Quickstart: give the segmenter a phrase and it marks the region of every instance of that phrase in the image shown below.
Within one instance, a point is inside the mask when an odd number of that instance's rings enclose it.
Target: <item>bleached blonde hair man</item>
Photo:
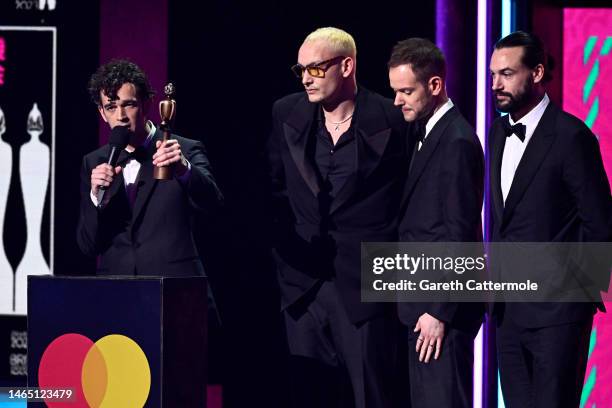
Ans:
[[[346,31],[333,27],[323,27],[311,32],[305,39],[298,52],[298,63],[292,69],[296,75],[300,78],[308,96],[309,102],[322,104],[327,126],[335,143],[341,134],[345,132],[350,126],[350,117],[354,109],[354,99],[357,91],[356,74],[356,48],[354,38]]]
[[[351,57],[356,59],[356,45],[353,37],[345,31],[334,27],[321,27],[312,32],[305,38],[304,43],[319,41],[325,41],[331,49],[339,54]]]
[[[364,237],[386,241],[396,240],[395,212],[386,210],[399,207],[403,171],[398,171],[408,160],[405,154],[406,123],[392,101],[357,85],[355,77],[356,46],[353,37],[345,31],[334,27],[322,27],[308,34],[299,48],[296,63],[291,69],[305,91],[292,93],[276,101],[272,110],[273,128],[269,141],[269,164],[274,213],[277,231],[292,231],[296,240],[280,234],[275,249],[288,349],[290,356],[292,408],[332,407],[349,406],[356,408],[392,408],[396,391],[393,377],[399,361],[396,357],[397,339],[395,310],[384,305],[361,302],[359,286],[352,283],[359,280],[359,244]],[[375,172],[376,176],[367,178],[363,187],[349,182],[366,170]],[[343,191],[350,191],[345,202],[335,211],[325,203],[339,203]],[[380,141],[388,147],[374,156],[369,153]],[[384,128],[385,136],[378,134]]]

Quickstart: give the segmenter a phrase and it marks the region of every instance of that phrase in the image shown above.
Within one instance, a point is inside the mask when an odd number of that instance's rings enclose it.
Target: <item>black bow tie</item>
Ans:
[[[514,134],[522,141],[520,142],[524,142],[526,135],[526,127],[524,124],[520,123],[515,123],[514,125],[510,125],[509,122],[506,122],[504,128],[506,136],[506,137],[510,137]]]
[[[147,150],[142,146],[138,146],[134,151],[130,153],[130,158],[137,160],[140,164],[147,160]]]
[[[123,166],[133,159],[141,163],[145,162],[147,159],[147,150],[142,146],[138,146],[134,151],[130,152],[124,150],[121,155],[118,162],[119,165]]]

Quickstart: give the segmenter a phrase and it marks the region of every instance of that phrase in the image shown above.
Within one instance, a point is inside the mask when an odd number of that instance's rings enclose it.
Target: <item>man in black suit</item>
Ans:
[[[481,215],[483,192],[484,159],[481,145],[473,129],[463,117],[446,94],[445,83],[446,63],[442,53],[429,39],[411,38],[400,42],[394,47],[388,64],[390,85],[395,93],[395,105],[400,107],[406,122],[414,122],[418,140],[414,148],[410,171],[404,187],[399,224],[399,240],[405,242],[482,242]],[[398,309],[400,319],[408,328],[408,358],[411,400],[414,407],[472,407],[472,395],[473,341],[478,331],[484,312],[482,304],[441,302],[437,303],[399,302]]]
[[[144,120],[153,94],[145,74],[138,66],[126,60],[114,60],[100,67],[90,80],[89,93],[101,116],[111,129],[120,126],[128,127],[131,133],[129,144],[121,153],[116,167],[112,168],[107,162],[111,148],[105,145],[84,156],[81,172],[81,205],[77,236],[78,245],[86,255],[101,257],[97,270],[97,275],[129,275],[182,276],[203,275],[203,268],[192,236],[191,221],[194,211],[214,207],[223,199],[211,172],[204,148],[200,142],[176,136],[165,142],[161,141],[162,133],[150,122]],[[173,180],[159,181],[153,178],[153,167],[175,165],[175,176]]]
[[[384,408],[391,406],[395,359],[396,319],[389,304],[362,303],[360,297],[360,242],[394,241],[401,183],[408,161],[405,152],[405,126],[401,116],[390,101],[357,85],[355,77],[355,42],[349,34],[336,28],[322,28],[311,33],[301,46],[293,71],[300,79],[306,91],[289,95],[275,102],[273,109],[273,128],[269,145],[275,249],[287,337],[291,356],[294,406],[329,407],[347,406]]]
[[[609,242],[611,237],[611,202],[609,186],[604,169],[597,139],[582,121],[561,110],[548,99],[544,85],[551,75],[547,56],[542,43],[535,35],[518,31],[498,41],[491,58],[492,89],[498,111],[510,113],[493,121],[489,136],[491,212],[491,242]],[[507,407],[578,407],[585,373],[590,333],[596,303],[564,303],[508,302],[495,304],[494,311],[498,326],[497,342],[502,391]],[[502,279],[511,278],[512,268],[492,262]],[[557,269],[554,276],[561,276],[562,271]]]

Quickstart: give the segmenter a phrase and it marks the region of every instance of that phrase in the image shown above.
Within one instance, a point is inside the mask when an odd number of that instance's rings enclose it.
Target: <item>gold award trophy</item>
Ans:
[[[175,91],[174,85],[172,83],[168,83],[164,88],[164,92],[166,96],[166,99],[162,100],[159,105],[161,121],[160,128],[163,133],[163,142],[167,141],[170,137],[171,130],[170,127],[170,123],[174,118],[176,111],[176,102],[173,98]],[[159,167],[155,165],[154,172],[154,178],[158,180],[169,180],[174,178],[174,166],[171,165]]]

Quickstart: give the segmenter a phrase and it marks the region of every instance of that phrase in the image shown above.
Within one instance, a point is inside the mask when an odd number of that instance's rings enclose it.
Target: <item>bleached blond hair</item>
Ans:
[[[356,56],[356,46],[353,37],[345,31],[334,27],[322,27],[324,28],[319,28],[309,34],[304,41],[304,43],[310,42],[321,41],[325,42],[332,50],[337,52],[340,55],[355,58]]]

